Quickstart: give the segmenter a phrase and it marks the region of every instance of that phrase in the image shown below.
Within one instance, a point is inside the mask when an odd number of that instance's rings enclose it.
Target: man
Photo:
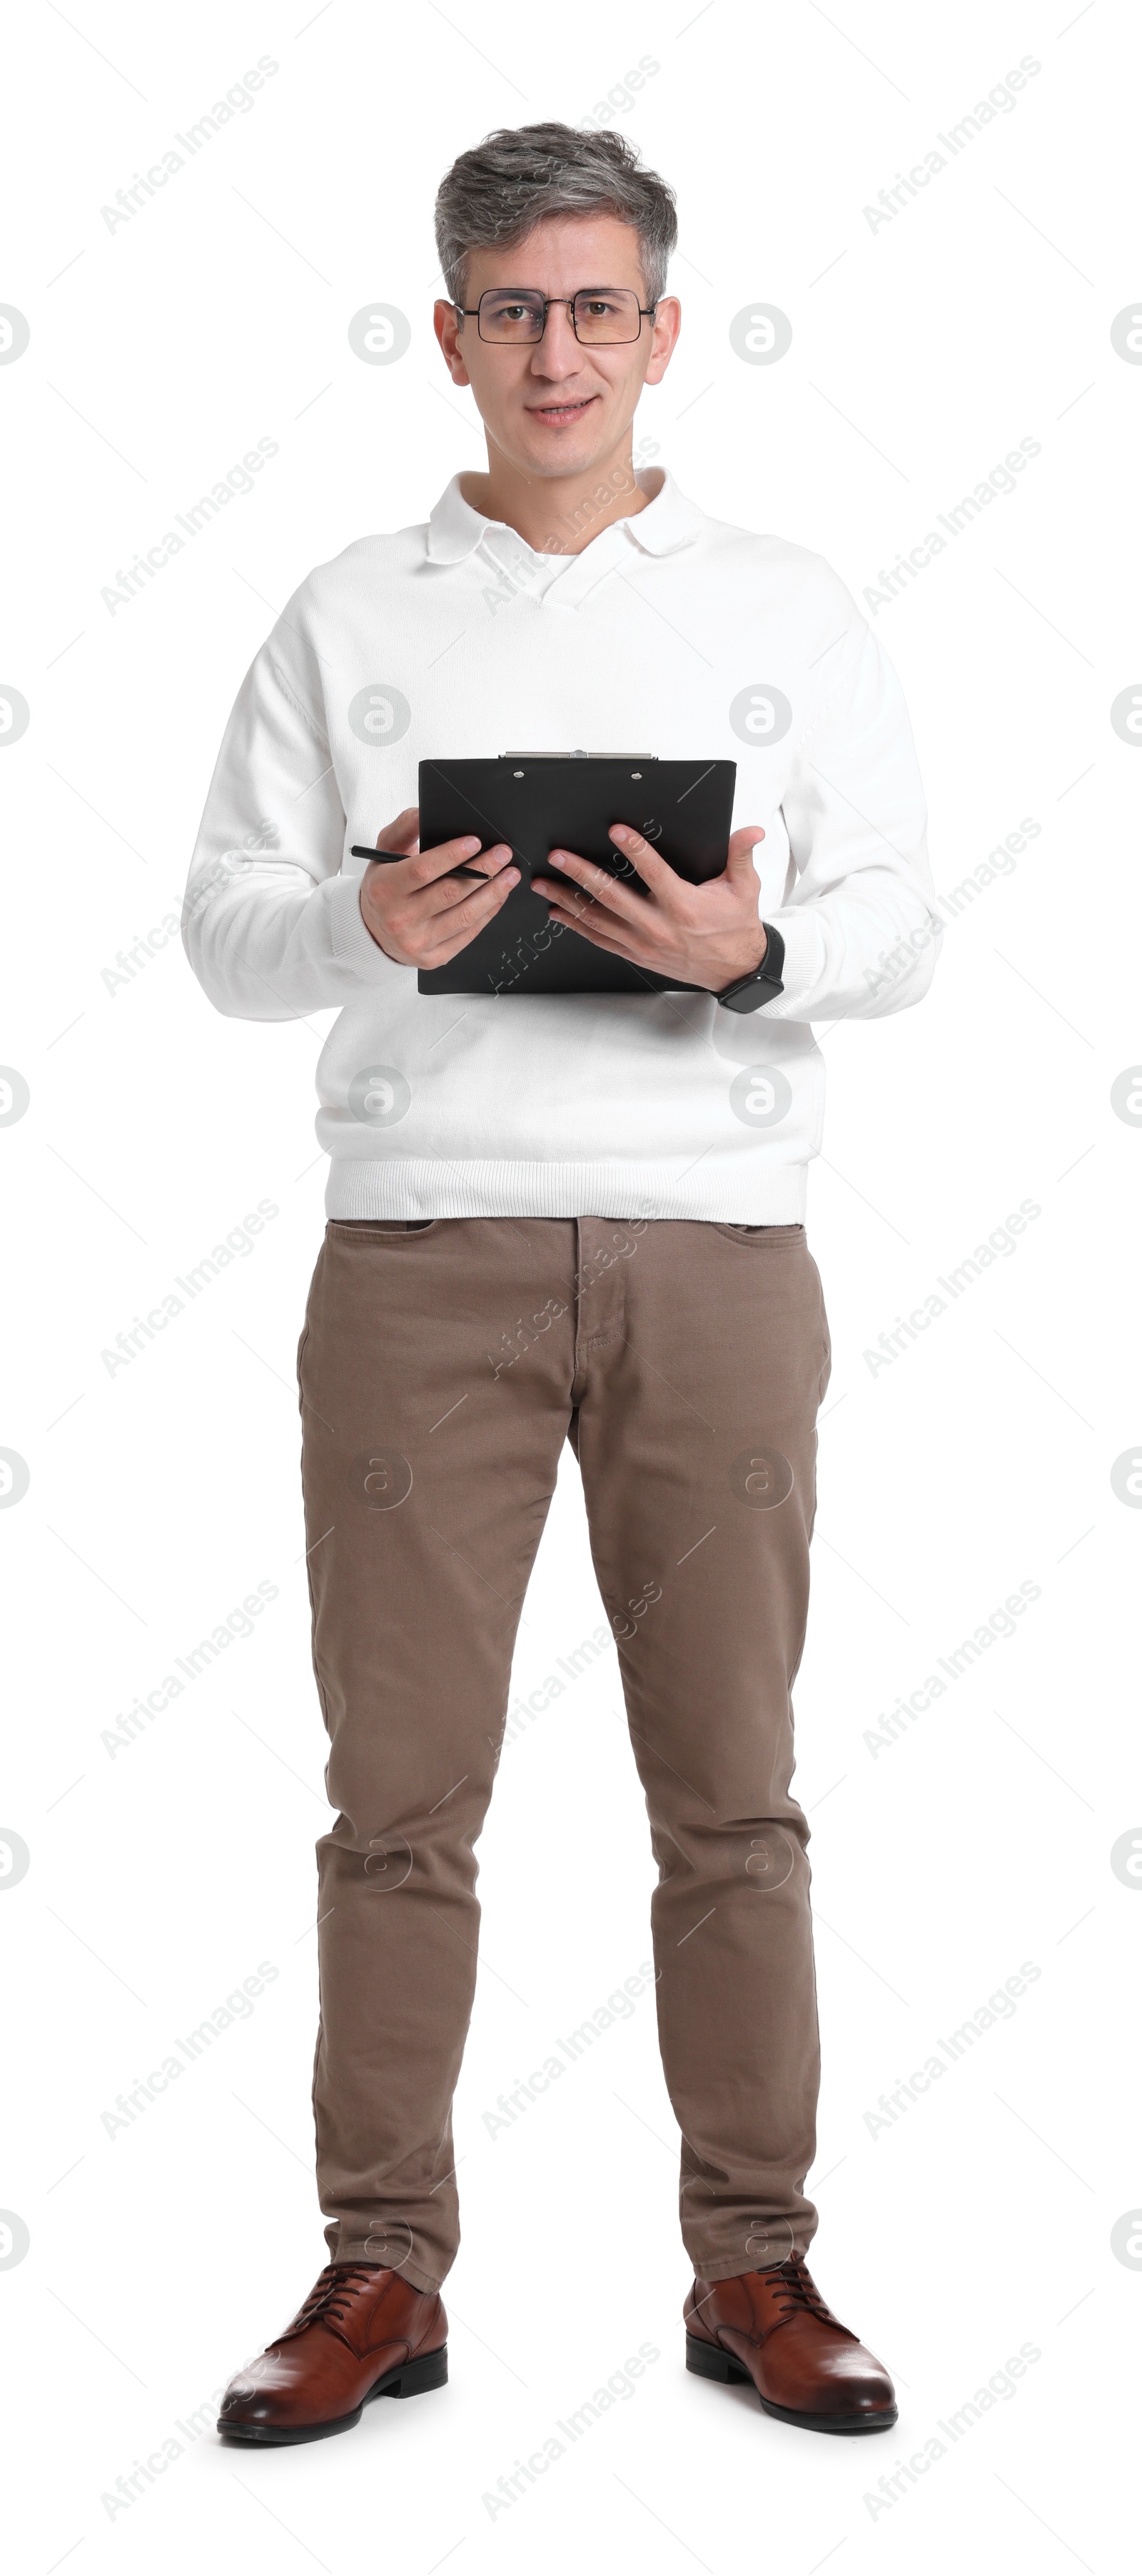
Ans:
[[[804,1645],[818,1409],[830,1372],[829,1330],[804,1227],[806,1167],[819,1142],[822,1072],[811,1021],[895,1012],[923,994],[934,962],[923,800],[899,685],[843,584],[816,555],[707,518],[664,473],[632,471],[632,422],[643,386],[662,382],[681,321],[663,286],[676,231],[673,195],[621,136],[546,124],[497,133],[458,160],[439,190],[437,336],[454,384],[470,386],[487,431],[487,473],[456,476],[425,525],[360,541],[302,583],[249,670],[227,731],[191,869],[185,935],[192,966],[220,1010],[270,1021],[342,1005],[317,1069],[329,1210],[299,1353],[308,1564],[334,1826],[319,1842],[321,2013],[313,2096],[329,2264],[292,2324],[228,2390],[219,2428],[233,2440],[313,2440],[357,2422],[365,2399],[443,2384],[447,2327],[438,2291],[458,2244],[451,2108],[473,1996],[478,1913],[473,1852],[493,1784],[518,1614],[567,1437],[575,1450],[660,1872],[652,1907],[660,2044],[682,2142],[681,2231],[697,2277],[686,2304],[687,2365],[707,2378],[752,2379],[769,2413],[822,2432],[878,2431],[896,2420],[888,2373],[828,2311],[806,2268],[819,2063],[805,1820],[792,1795],[791,1686]],[[468,838],[420,850],[413,799],[420,756],[486,756],[512,748],[737,758],[739,816],[721,876],[692,887],[634,829],[614,832],[642,893],[559,847],[539,887],[558,925],[665,982],[631,994],[421,995],[416,972],[456,957],[518,881],[509,848]],[[357,870],[354,841],[391,855]]]

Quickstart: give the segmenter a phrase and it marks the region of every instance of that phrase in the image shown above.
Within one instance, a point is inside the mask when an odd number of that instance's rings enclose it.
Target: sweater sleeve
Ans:
[[[926,849],[926,807],[907,712],[897,675],[866,623],[849,601],[859,632],[846,634],[838,674],[798,749],[782,805],[797,880],[781,908],[766,913],[785,942],[784,992],[765,1008],[765,1018],[796,1021],[876,1017],[901,1010],[922,998],[931,982],[942,923],[934,908],[934,888]]]
[[[193,853],[182,920],[183,941],[191,966],[212,1003],[229,1016],[269,1022],[349,1003],[402,972],[372,940],[359,911],[359,879],[340,874],[347,824],[327,738],[318,664],[292,601],[245,676],[226,729]]]

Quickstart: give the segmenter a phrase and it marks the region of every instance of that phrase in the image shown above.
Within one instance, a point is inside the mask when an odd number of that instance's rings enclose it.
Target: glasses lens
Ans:
[[[592,344],[627,342],[639,338],[641,326],[638,296],[633,290],[599,289],[581,291],[575,296],[574,309],[575,330],[580,341]]]
[[[527,342],[542,338],[544,322],[543,296],[528,290],[488,290],[480,297],[478,317],[479,333],[483,338],[500,342]]]

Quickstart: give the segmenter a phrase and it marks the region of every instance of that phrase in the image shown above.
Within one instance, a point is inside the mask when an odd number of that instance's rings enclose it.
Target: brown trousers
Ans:
[[[715,2281],[807,2249],[818,2220],[802,2186],[814,2155],[819,2056],[805,1817],[789,1792],[795,1755],[790,1692],[804,1646],[818,1413],[831,1355],[819,1276],[800,1224],[753,1229],[715,1222],[477,1217],[402,1227],[381,1221],[331,1221],[316,1265],[298,1359],[315,1671],[331,1746],[326,1786],[338,1820],[319,1843],[320,2026],[313,2083],[319,2189],[331,2258],[389,2262],[420,2290],[440,2284],[459,2243],[450,2112],[473,2001],[479,1914],[474,1853],[497,1770],[517,1622],[567,1437],[582,1471],[594,1567],[617,1645],[632,1741],[660,1875],[651,1906],[660,2048],[682,2141],[681,2232],[697,2272]]]

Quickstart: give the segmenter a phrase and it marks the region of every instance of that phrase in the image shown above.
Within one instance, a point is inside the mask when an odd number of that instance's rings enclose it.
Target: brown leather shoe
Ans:
[[[402,2398],[447,2384],[447,2321],[440,2295],[420,2293],[392,2269],[372,2264],[327,2265],[295,2319],[256,2362],[239,2372],[225,2393],[217,2431],[227,2439],[266,2445],[298,2443],[333,2435],[358,2423],[366,2401],[383,2396]]]
[[[775,2266],[710,2283],[697,2279],[685,2305],[687,2369],[719,2382],[753,2380],[764,2411],[785,2423],[830,2433],[855,2434],[888,2429],[898,2420],[893,2386],[883,2366],[829,2310],[816,2288],[802,2255],[792,2255]]]

